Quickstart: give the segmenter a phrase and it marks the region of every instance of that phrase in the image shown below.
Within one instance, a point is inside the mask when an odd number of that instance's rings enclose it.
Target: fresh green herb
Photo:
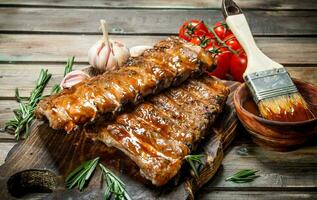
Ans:
[[[189,155],[185,156],[186,161],[188,162],[192,169],[196,177],[200,177],[199,176],[195,163],[196,163],[200,164],[198,165],[203,164],[201,160],[202,156],[203,157],[205,156],[201,154],[197,155]]]
[[[74,56],[70,58],[68,58],[64,71],[64,77],[73,70],[73,66],[75,58]]]
[[[99,161],[99,157],[96,158],[88,161],[87,161],[78,167],[73,171],[69,174],[65,180],[65,184],[68,189],[71,189],[76,186],[81,191],[83,191],[84,187],[86,186],[95,170],[97,165]],[[103,179],[106,183],[107,186],[104,193],[104,198],[105,200],[110,199],[112,196],[116,198],[114,199],[125,200],[131,200],[125,189],[125,184],[112,172],[103,165],[99,163],[99,166],[102,172],[103,178]]]
[[[256,178],[260,176],[255,173],[259,171],[258,170],[248,169],[244,169],[242,170],[227,178],[226,177],[226,181],[230,181],[238,183],[244,183],[253,181]]]
[[[56,94],[60,92],[61,90],[61,86],[59,84],[55,84],[52,88],[51,90],[51,94]]]
[[[5,130],[9,130],[7,129],[13,130],[15,134],[15,138],[18,140],[22,137],[24,138],[28,136],[30,131],[30,127],[34,119],[34,115],[33,112],[38,102],[42,97],[43,91],[51,77],[51,74],[48,73],[48,70],[44,70],[42,69],[38,78],[36,87],[33,90],[30,95],[24,103],[25,99],[21,98],[19,94],[19,90],[17,88],[15,91],[15,95],[16,99],[19,103],[19,108],[13,111],[15,115],[13,119],[6,123],[5,128]]]
[[[69,190],[70,189],[77,185],[78,188],[81,192],[87,184],[97,165],[99,161],[99,157],[96,158],[88,161],[87,161],[78,167],[72,172],[69,174],[65,180],[66,186]]]
[[[75,58],[74,56],[72,57],[67,59],[67,61],[64,71],[64,77],[73,70],[73,66]],[[52,87],[51,94],[55,94],[59,93],[62,89],[59,84],[56,84]]]
[[[124,200],[129,200],[131,199],[127,193],[125,189],[125,185],[114,173],[107,169],[104,165],[100,164],[99,165],[102,171],[103,177],[107,185],[107,187],[104,193],[104,200],[106,200],[110,199],[112,195],[113,195],[115,199]]]

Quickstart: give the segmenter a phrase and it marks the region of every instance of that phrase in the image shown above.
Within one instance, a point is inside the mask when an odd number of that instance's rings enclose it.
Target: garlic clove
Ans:
[[[121,43],[117,41],[113,41],[112,43],[113,45],[112,47],[114,55],[117,61],[118,66],[122,66],[128,59],[130,56],[130,52],[128,48],[124,45]]]
[[[109,55],[105,69],[107,70],[105,71],[112,71],[118,69],[119,65],[118,67],[118,62],[116,57],[115,56],[113,51],[110,51]]]
[[[153,47],[151,46],[142,45],[138,46],[135,46],[131,48],[130,49],[130,56],[132,57],[136,57],[141,55],[145,50],[150,49]]]
[[[80,70],[76,70],[66,74],[66,75],[61,82],[60,85],[63,89],[72,87],[73,86],[90,77],[89,75],[84,72]]]

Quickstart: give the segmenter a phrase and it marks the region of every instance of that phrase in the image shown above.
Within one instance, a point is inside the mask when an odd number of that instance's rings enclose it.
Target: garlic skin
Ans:
[[[69,88],[73,86],[90,77],[89,75],[84,72],[80,70],[76,70],[66,74],[66,75],[63,79],[60,84],[60,87],[64,89]]]
[[[113,41],[113,42],[110,40],[113,45],[112,44],[112,49],[115,57],[117,61],[117,63],[119,67],[123,65],[128,59],[130,56],[130,52],[128,48],[123,44],[117,41]]]
[[[103,37],[99,40],[89,49],[88,54],[88,60],[90,64],[91,65],[96,68],[103,72],[106,71],[112,71],[119,68],[121,66],[127,61],[130,56],[130,54],[129,50],[126,46],[119,42],[110,40],[108,37],[107,25],[104,19],[100,21],[103,33]]]
[[[145,50],[150,49],[153,47],[151,46],[142,45],[138,46],[135,46],[131,48],[130,49],[130,56],[132,57],[136,57],[141,55]]]

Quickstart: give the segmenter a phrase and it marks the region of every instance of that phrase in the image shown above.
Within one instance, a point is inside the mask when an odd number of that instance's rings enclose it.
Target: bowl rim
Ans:
[[[243,88],[247,88],[248,90],[246,83],[242,83],[236,90],[234,93],[234,100],[241,109],[244,112],[249,114],[253,117],[259,121],[261,121],[269,125],[289,126],[292,125],[302,125],[308,123],[317,122],[317,117],[307,120],[295,122],[286,122],[273,120],[269,120],[256,115],[251,112],[250,112],[243,107],[242,104],[241,97],[238,104],[238,102],[236,102],[238,98],[237,96],[239,91]],[[317,86],[316,86],[313,84],[303,81],[297,80],[299,79],[291,78],[297,82],[300,82],[306,85],[310,85],[312,87],[316,88],[317,91]],[[251,94],[250,97],[252,97]]]

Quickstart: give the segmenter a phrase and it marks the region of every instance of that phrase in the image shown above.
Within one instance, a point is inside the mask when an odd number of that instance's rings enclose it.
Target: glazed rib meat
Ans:
[[[172,37],[158,43],[153,48],[146,51],[140,56],[135,58],[131,58],[125,65],[118,70],[100,75],[86,80],[76,85],[69,89],[64,90],[60,93],[46,98],[40,101],[35,111],[36,117],[40,119],[47,118],[51,127],[55,129],[64,129],[69,132],[78,125],[94,120],[98,115],[108,113],[115,113],[121,110],[126,103],[137,103],[144,97],[150,94],[156,93],[173,85],[178,85],[188,78],[197,74],[201,74],[205,69],[211,66],[212,62],[211,58],[200,47],[194,46],[176,37]]]
[[[178,87],[169,89],[159,94],[136,106],[132,111],[118,116],[111,122],[99,122],[90,129],[86,128],[86,134],[90,137],[100,140],[110,147],[114,147],[122,151],[134,161],[139,166],[141,174],[147,179],[157,186],[163,185],[176,175],[181,167],[185,156],[195,149],[198,143],[214,122],[218,114],[221,112],[230,90],[224,85],[215,79],[208,76],[203,76],[202,78],[190,80]]]

